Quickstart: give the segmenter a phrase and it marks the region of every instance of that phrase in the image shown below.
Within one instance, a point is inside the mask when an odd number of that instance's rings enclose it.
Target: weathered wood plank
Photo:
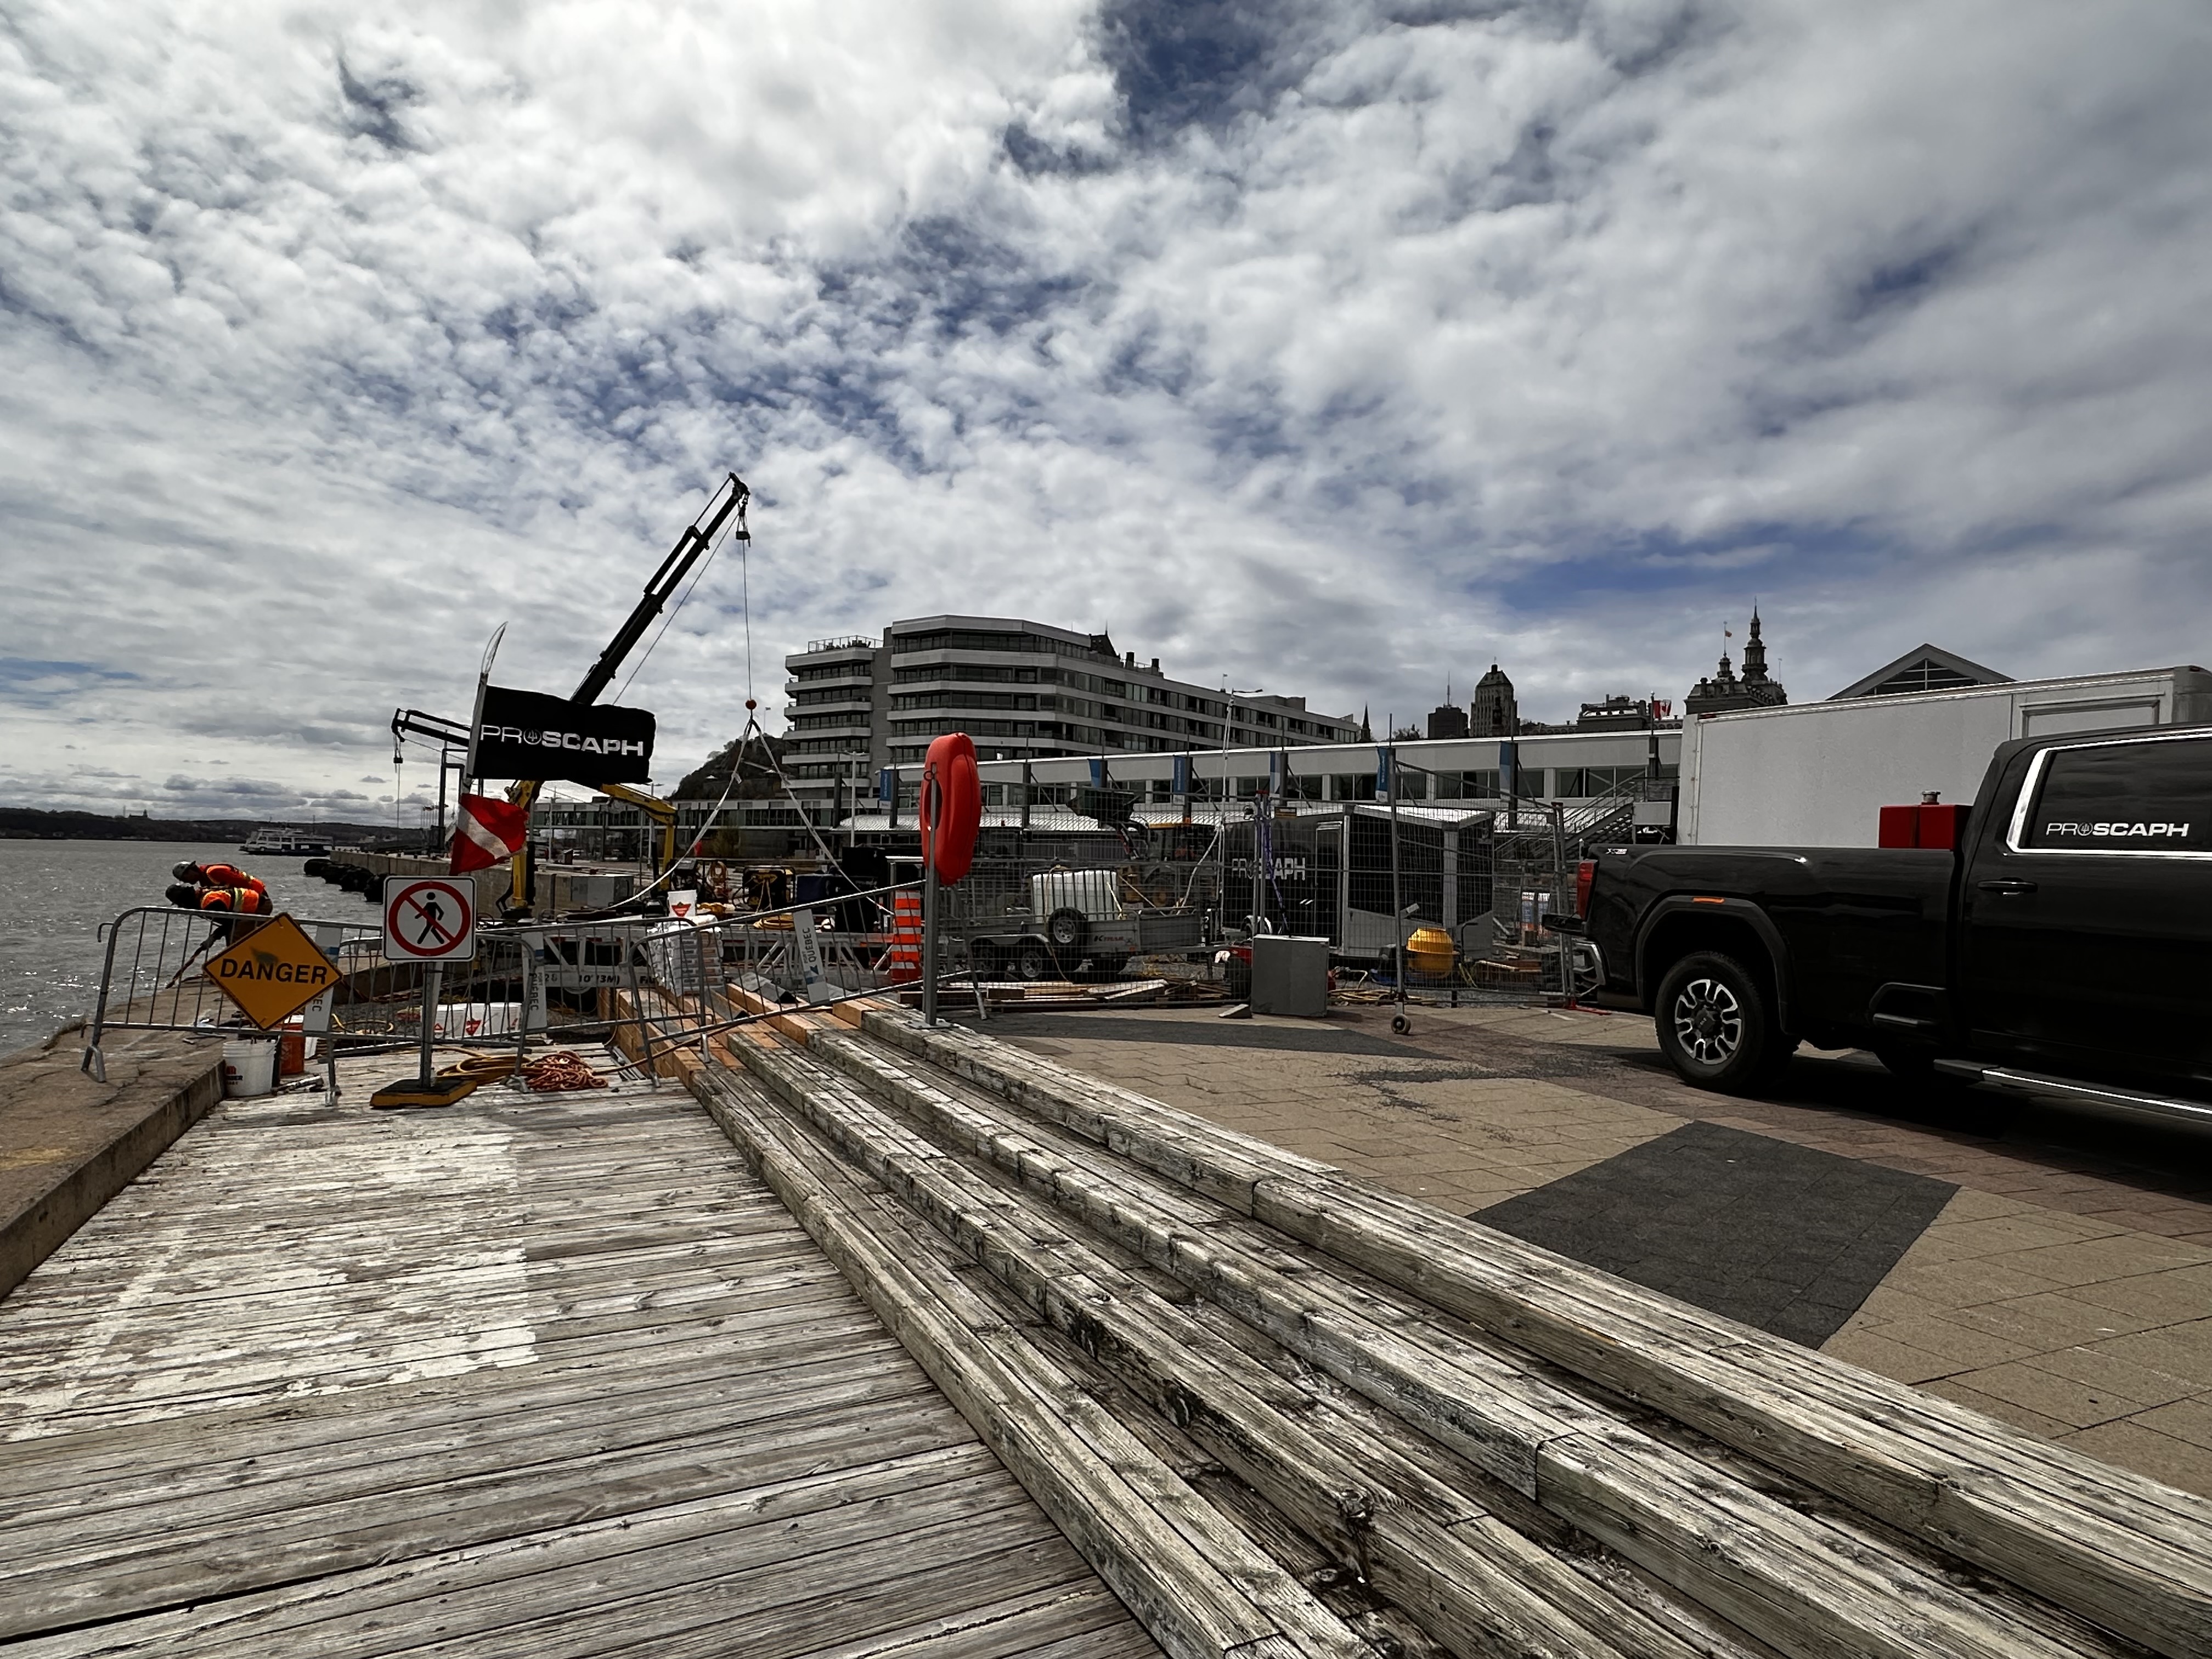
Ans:
[[[568,1566],[619,1559],[737,1527],[768,1523],[812,1509],[874,1504],[908,1490],[961,1480],[1012,1484],[988,1453],[971,1438],[943,1447],[718,1492],[704,1498],[580,1522],[569,1526],[385,1562],[145,1615],[70,1635],[34,1639],[10,1653],[156,1653],[204,1648],[223,1652],[251,1642],[295,1642],[296,1651],[350,1639],[339,1632],[368,1630],[380,1611],[517,1577],[545,1583]]]
[[[988,1188],[933,1146],[930,1158],[912,1156],[913,1136],[818,1073],[806,1076],[797,1056],[779,1054],[758,1059],[827,1133],[1080,1347],[1176,1420],[1179,1426],[1331,1550],[1338,1563],[1357,1566],[1400,1603],[1422,1608],[1461,1651],[1593,1656],[1626,1650],[1685,1655],[1691,1651],[1603,1596],[1516,1535],[1507,1551],[1491,1533],[1454,1533],[1483,1511],[1348,1424],[1340,1427],[1357,1449],[1348,1455],[1316,1437],[1308,1424],[1328,1410],[1225,1346],[1183,1313],[1133,1282],[1036,1205]],[[1632,1650],[1616,1646],[1626,1626]]]
[[[782,1373],[726,1379],[720,1387],[693,1386],[647,1413],[629,1407],[611,1415],[596,1402],[583,1402],[570,1414],[545,1409],[479,1419],[462,1428],[319,1446],[285,1457],[258,1450],[209,1461],[172,1479],[79,1488],[39,1511],[10,1518],[9,1557],[0,1563],[0,1596],[18,1578],[58,1571],[188,1529],[202,1537],[255,1518],[435,1486],[461,1478],[552,1466],[571,1459],[663,1446],[710,1443],[718,1436],[760,1439],[827,1413],[888,1409],[935,1398],[903,1355],[878,1355],[873,1361],[824,1359]]]
[[[1577,1473],[1606,1487],[1601,1499],[1565,1482],[1537,1496],[1694,1595],[1766,1639],[1797,1653],[1837,1654],[1849,1646],[1891,1654],[2069,1653],[2001,1604],[1977,1603],[1935,1576],[1731,1483],[1595,1413],[1559,1396],[1548,1402],[1558,1429],[1533,1448],[1540,1467],[1551,1446],[1575,1447]],[[1226,1431],[1209,1437],[1206,1417],[1194,1413],[1193,1429],[1223,1460],[1311,1528],[1329,1524],[1312,1497],[1390,1464],[1388,1452],[1363,1441],[1355,1463],[1334,1462],[1291,1425],[1256,1419],[1250,1404],[1194,1368],[1206,1340],[1175,1310],[1158,1304],[1136,1315],[1097,1286],[1103,1269],[1077,1280],[1029,1249],[1054,1224],[1034,1213],[1007,1217],[953,1159],[912,1156],[910,1132],[884,1123],[881,1112],[793,1054],[748,1056],[857,1158],[1064,1328],[1085,1332],[1085,1347],[1122,1360],[1119,1373],[1165,1396],[1176,1389],[1224,1413]],[[1298,1346],[1326,1320],[1370,1369],[1399,1375],[1386,1398],[1403,1411],[1425,1360],[1337,1310],[1318,1315],[1315,1275],[1295,1285],[1241,1262],[1153,1216],[1153,1253],[1213,1258],[1194,1284],[1208,1290],[1233,1271],[1270,1332]],[[1378,1520],[1368,1541],[1372,1572],[1408,1568],[1419,1606],[1443,1605],[1481,1570],[1425,1536],[1397,1537]],[[1014,1127],[906,1079],[908,1097],[970,1146],[1033,1168],[1037,1148]],[[1389,1486],[1401,1504],[1413,1492],[1434,1505],[1439,1496],[1418,1470],[1397,1470]],[[1300,1476],[1284,1485],[1270,1461],[1243,1462],[1255,1445],[1277,1456],[1296,1448]],[[1488,1396],[1448,1378],[1431,1391],[1456,1398],[1462,1415],[1485,1408]],[[1705,1553],[1661,1550],[1648,1539],[1672,1527],[1694,1532]],[[1046,1186],[1064,1201],[1089,1172],[1060,1166]],[[1140,1223],[1146,1206],[1125,1187],[1115,1200],[1125,1222]],[[1054,1239],[1062,1261],[1080,1261],[1080,1243],[1063,1233]],[[1452,1562],[1441,1589],[1418,1576],[1443,1559]],[[1365,1378],[1300,1346],[1355,1387]],[[1574,1584],[1559,1574],[1549,1594],[1571,1596]],[[1437,1518],[1447,1529],[1460,1518],[1444,1506]],[[1515,1376],[1524,1394],[1541,1385]],[[1234,1363],[1217,1349],[1217,1368]]]
[[[0,1637],[331,1574],[370,1563],[535,1532],[612,1513],[642,1510],[796,1475],[853,1447],[851,1412],[841,1402],[830,1410],[781,1419],[766,1443],[736,1443],[715,1430],[678,1442],[592,1453],[330,1501],[308,1500],[283,1512],[240,1516],[212,1540],[185,1534],[125,1541],[116,1548],[48,1556],[9,1576],[0,1605]],[[966,1438],[966,1429],[936,1399],[870,1404],[868,1444],[885,1455],[940,1447]]]
[[[729,1077],[702,1078],[709,1109],[933,1378],[1161,1644],[1177,1656],[1221,1655],[1267,1638],[1295,1639],[1295,1651],[1353,1655],[1358,1641],[1103,1412],[1030,1351],[987,1340],[996,1333],[961,1320],[945,1303],[959,1288],[942,1275],[923,1276],[927,1257],[889,1232],[883,1217],[861,1218],[850,1196],[850,1182],[761,1096]],[[1267,1587],[1267,1610],[1256,1607],[1237,1583]],[[1223,1555],[1239,1559],[1236,1583],[1212,1564]],[[1194,1533],[1208,1540],[1205,1553],[1190,1541]]]
[[[781,1328],[749,1330],[744,1342],[684,1348],[665,1356],[623,1346],[564,1366],[540,1361],[529,1367],[489,1370],[371,1393],[297,1396],[228,1409],[219,1413],[92,1428],[12,1443],[0,1461],[0,1522],[73,1489],[115,1483],[128,1486],[224,1467],[228,1457],[264,1461],[308,1454],[343,1461],[353,1441],[401,1443],[440,1432],[467,1432],[470,1424],[538,1413],[651,1411],[657,1394],[740,1385],[754,1374],[772,1377],[792,1367],[842,1362],[869,1365],[904,1352],[854,1297],[850,1313],[829,1321],[803,1308]]]
[[[2160,1484],[2033,1443],[1948,1403],[1645,1292],[1307,1159],[1297,1159],[1165,1107],[961,1033],[873,1014],[866,1029],[1170,1178],[1250,1214],[1604,1385],[1650,1401],[1702,1431],[2161,1652],[2191,1656],[2212,1650],[2212,1509]],[[2131,1546],[2112,1516],[2131,1510],[2139,1517]]]

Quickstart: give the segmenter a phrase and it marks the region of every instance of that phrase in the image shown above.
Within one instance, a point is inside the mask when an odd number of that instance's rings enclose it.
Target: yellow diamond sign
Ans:
[[[271,1028],[338,982],[339,970],[289,915],[283,915],[247,932],[206,963],[204,971],[253,1022],[264,1030]]]

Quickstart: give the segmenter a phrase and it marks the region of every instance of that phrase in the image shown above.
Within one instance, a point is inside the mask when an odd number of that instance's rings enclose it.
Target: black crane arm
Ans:
[[[750,541],[744,514],[751,492],[733,471],[696,520],[684,532],[647,584],[641,599],[571,695],[573,703],[594,703],[613,680],[621,665],[699,557],[710,545],[733,514],[737,519],[733,537]]]
[[[466,750],[471,743],[471,726],[411,708],[396,710],[390,723],[396,744],[410,734],[444,745]]]

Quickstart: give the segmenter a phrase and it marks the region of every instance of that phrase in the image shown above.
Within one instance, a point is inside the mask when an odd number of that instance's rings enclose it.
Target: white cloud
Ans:
[[[1287,9],[1263,32],[1226,5],[940,4],[708,6],[153,6],[89,1],[15,13],[0,39],[0,575],[1,784],[41,804],[161,799],[163,781],[231,770],[300,801],[349,801],[395,704],[458,714],[490,628],[511,617],[501,678],[565,691],[725,469],[755,485],[752,690],[775,711],[782,653],[808,638],[948,609],[1101,627],[1174,671],[1402,715],[1501,659],[1540,714],[1609,690],[1680,691],[1757,595],[1781,677],[1820,696],[1924,636],[2022,675],[2202,657],[2211,334],[2197,291],[2212,252],[2205,21],[2152,0],[1528,6]],[[736,559],[720,559],[630,694],[662,714],[668,776],[735,731],[745,685]]]

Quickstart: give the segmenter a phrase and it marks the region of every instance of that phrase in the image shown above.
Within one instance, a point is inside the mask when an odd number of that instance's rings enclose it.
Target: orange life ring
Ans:
[[[965,876],[971,864],[981,815],[981,784],[974,746],[967,733],[956,732],[934,738],[927,751],[921,799],[921,825],[924,857],[941,884],[956,884]]]

